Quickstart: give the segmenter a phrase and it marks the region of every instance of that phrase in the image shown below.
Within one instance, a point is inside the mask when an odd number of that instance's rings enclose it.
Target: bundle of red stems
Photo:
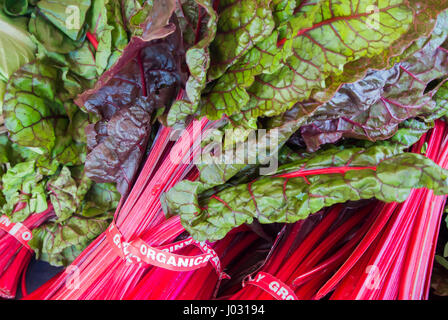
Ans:
[[[201,151],[201,145],[200,141],[206,130],[219,123],[210,122],[205,118],[199,121],[192,122],[186,130],[174,144],[170,143],[170,139],[173,129],[161,127],[151,148],[150,153],[128,197],[120,202],[115,214],[115,223],[125,240],[129,242],[138,237],[145,241],[149,246],[158,246],[170,243],[185,231],[181,225],[178,217],[174,217],[167,220],[162,210],[160,199],[161,194],[169,189],[179,181],[185,178],[192,180],[196,179],[198,175],[193,160]],[[67,270],[76,270],[80,286],[67,286],[67,281],[70,281],[72,271],[61,274],[42,290],[29,295],[27,299],[122,299],[131,292],[150,267],[140,267],[135,264],[129,264],[116,254],[112,246],[106,239],[106,233],[103,233],[92,242],[75,260]]]
[[[161,268],[152,268],[144,277],[126,299],[144,300],[207,300],[214,298],[219,287],[220,280],[214,268],[210,264],[206,267],[198,270],[187,272],[177,272],[168,270]],[[260,239],[256,234],[250,231],[243,231],[246,229],[241,227],[230,233],[223,239],[213,244],[212,247],[220,258],[222,267],[225,268],[230,263],[245,253],[250,253],[252,249]],[[200,253],[199,249],[194,247],[188,247],[179,253],[187,255],[192,255]]]
[[[10,299],[15,297],[20,276],[25,274],[27,267],[30,262],[34,252],[29,248],[25,247],[18,239],[4,230],[0,230],[0,297]],[[51,203],[46,210],[40,213],[34,213],[27,217],[22,223],[26,227],[31,231],[38,227],[51,218],[55,216]],[[23,209],[26,204],[24,203],[19,203],[15,208],[13,213]],[[22,290],[23,294],[26,294],[26,288],[22,284]]]
[[[344,264],[325,284],[316,295],[316,299],[326,296],[331,290],[335,289],[330,299],[381,299],[420,300],[428,298],[436,244],[442,215],[447,196],[435,196],[432,191],[426,189],[412,190],[408,199],[394,208],[380,214],[378,223],[374,224],[356,250]],[[426,143],[426,156],[444,168],[448,167],[448,153],[447,126],[444,122],[437,120],[433,129],[422,137],[419,142],[411,148],[413,152],[420,153]]]
[[[264,266],[259,270],[274,276],[288,286],[294,292],[298,299],[321,299],[325,297],[332,299],[387,299],[428,299],[431,275],[440,222],[447,196],[435,196],[432,191],[425,189],[411,190],[409,198],[403,203],[386,203],[376,202],[358,210],[347,217],[341,205],[334,206],[327,210],[320,222],[316,223],[316,215],[288,227],[280,243],[274,248]],[[448,167],[448,127],[443,121],[436,121],[434,128],[422,137],[418,143],[413,146],[412,151],[419,153],[427,143],[426,156],[444,168]],[[244,286],[240,291],[232,295],[229,299],[274,299],[274,296],[258,287],[249,284]]]
[[[273,276],[289,286],[301,300],[311,298],[310,293],[320,287],[331,272],[333,272],[350,253],[365,233],[367,227],[377,213],[374,209],[372,213],[369,205],[357,211],[344,209],[343,205],[336,205],[307,219],[288,226],[284,233],[280,235],[281,239],[274,247],[268,259],[260,270]],[[274,299],[272,295],[255,286],[246,284],[241,290],[230,297],[231,300]]]

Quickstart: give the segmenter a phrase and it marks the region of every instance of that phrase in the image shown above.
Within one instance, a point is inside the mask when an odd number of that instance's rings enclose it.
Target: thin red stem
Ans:
[[[273,177],[287,178],[304,177],[310,175],[334,174],[342,174],[353,170],[371,170],[376,171],[376,166],[355,167],[345,166],[343,167],[334,167],[314,169],[304,170],[300,170],[292,172],[281,174],[275,176]]]
[[[98,42],[96,38],[93,34],[88,31],[86,32],[86,36],[89,41],[93,46],[95,49],[96,51],[98,48]]]

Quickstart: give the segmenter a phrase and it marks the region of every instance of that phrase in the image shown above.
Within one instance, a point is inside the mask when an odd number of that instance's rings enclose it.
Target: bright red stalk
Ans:
[[[399,299],[423,299],[427,298],[432,265],[439,228],[444,206],[446,200],[446,196],[435,196],[432,191],[428,190],[426,194],[426,199],[420,207],[419,213],[416,218],[416,224],[412,234],[405,262],[406,267],[400,280]],[[443,137],[446,137],[446,126],[444,122],[437,120],[428,143],[427,156],[444,168],[448,168],[447,153],[448,153],[446,139],[442,142]]]
[[[275,250],[275,252],[268,259],[276,262],[277,268],[273,268],[269,262],[261,270],[272,275],[292,288],[296,286],[296,293],[299,299],[311,299],[326,279],[343,261],[340,257],[344,258],[349,254],[349,250],[355,246],[367,229],[369,219],[364,218],[370,211],[369,206],[353,214],[346,220],[340,220],[342,205],[336,205],[329,209],[322,220],[313,226],[309,233],[302,227],[299,232],[305,232],[305,238],[295,247],[285,251],[285,244],[294,242],[295,237],[299,238],[303,235],[299,233],[293,234],[289,232],[285,235],[286,239]],[[248,285],[234,295],[229,299],[255,299],[264,300],[273,298],[270,294],[261,290],[260,288]],[[363,227],[356,229],[361,222]],[[310,222],[313,217],[306,219]],[[307,224],[306,220],[303,225]]]
[[[93,34],[88,31],[86,32],[86,36],[89,41],[93,46],[95,49],[96,51],[98,48],[98,42],[96,38]]]
[[[374,209],[380,212],[370,228],[364,237],[358,245],[350,256],[339,269],[326,283],[317,293],[315,298],[320,299],[322,298],[332,291],[337,284],[343,279],[360,258],[372,244],[382,230],[382,229],[387,222],[394,211],[398,203],[389,203],[387,204],[380,204]]]
[[[350,265],[342,268],[346,275],[341,274],[333,276],[337,281],[331,279],[318,293],[317,298],[323,297],[342,279],[331,298],[336,299],[426,299],[428,295],[431,270],[441,217],[447,196],[434,196],[432,191],[424,189],[413,190],[407,200],[392,211],[392,216],[382,228],[381,234],[366,253],[355,258]],[[448,154],[446,134],[446,125],[440,121],[436,121],[436,126],[413,147],[413,152],[419,152],[426,140],[428,145],[425,155],[446,169],[448,163]],[[366,273],[368,267],[375,272],[370,274]]]
[[[161,207],[160,198],[161,194],[169,189],[179,181],[185,178],[194,167],[192,160],[200,151],[200,140],[204,131],[215,124],[204,118],[200,121],[190,124],[186,133],[181,136],[172,147],[168,138],[173,130],[162,127],[142,170],[128,197],[117,210],[115,215],[116,225],[125,240],[129,242],[161,224],[167,223]],[[71,266],[76,267],[79,272],[80,287],[75,290],[64,286],[69,275],[64,273],[41,293],[33,298],[42,299],[123,299],[135,286],[149,268],[140,268],[136,265],[128,264],[117,256],[103,233],[88,246],[75,260]],[[169,229],[164,232],[162,238],[142,239],[151,245],[158,246],[171,242],[183,231],[177,218],[180,228]]]
[[[178,272],[157,268],[152,268],[125,299],[154,300],[171,300],[175,299],[188,300],[194,300],[209,299],[213,298],[214,289],[218,283],[218,277],[214,268],[211,265],[194,271],[186,272]],[[250,232],[228,234],[224,239],[213,244],[214,249],[221,259],[221,264],[224,267],[234,259],[239,254],[248,248],[257,238],[255,234]],[[197,248],[191,247],[184,249],[181,253],[188,255],[199,253]]]
[[[20,277],[25,270],[31,260],[33,253],[33,251],[25,247],[13,236],[2,230],[0,232],[0,297],[7,298],[14,298],[15,296]],[[49,219],[54,216],[53,206],[49,204],[48,209],[40,213],[31,214],[23,223],[30,231],[42,224]],[[15,212],[23,209],[23,205],[20,204],[15,207]]]
[[[338,173],[339,174],[343,174],[349,171],[356,170],[372,170],[376,171],[376,167],[374,166],[360,167],[355,167],[346,166],[342,167],[335,167],[323,168],[315,169],[301,170],[296,171],[283,174],[276,175],[275,177],[287,178],[304,177],[311,175],[334,174]]]

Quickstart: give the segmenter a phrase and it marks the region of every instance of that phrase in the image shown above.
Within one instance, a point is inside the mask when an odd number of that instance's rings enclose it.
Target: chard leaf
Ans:
[[[245,1],[231,0],[223,0],[219,2],[218,12],[219,17],[216,36],[210,47],[210,51],[212,57],[210,69],[208,75],[209,80],[213,80],[218,78],[246,52],[252,48],[255,44],[271,34],[274,28],[274,21],[270,6],[272,0],[249,0]]]
[[[121,54],[128,43],[128,38],[125,27],[124,22],[121,16],[121,7],[117,1],[111,1],[106,4],[107,10],[107,20],[109,25],[113,28],[111,32],[111,45],[112,51],[108,61],[108,68],[114,64]],[[99,49],[101,49],[101,40],[99,43]]]
[[[56,68],[40,62],[35,62],[24,66],[12,75],[7,85],[4,99],[3,114],[5,121],[5,125],[9,132],[11,140],[18,144],[23,146],[40,148],[46,153],[50,153],[55,144],[56,137],[54,127],[57,122],[62,121],[68,124],[68,120],[65,115],[64,105],[58,95],[61,90],[59,82],[59,74]]]
[[[210,63],[210,55],[208,47],[215,37],[217,16],[212,6],[212,2],[209,0],[196,0],[198,4],[199,8],[203,8],[204,14],[201,12],[201,19],[205,19],[202,15],[207,15],[207,23],[205,27],[205,32],[195,45],[189,48],[186,53],[186,62],[189,69],[190,75],[187,81],[185,89],[185,98],[175,101],[170,108],[167,118],[167,124],[170,126],[185,121],[186,117],[194,114],[197,110],[201,96],[202,91],[206,84],[207,73]]]
[[[88,87],[90,87],[97,77],[95,55],[87,41],[74,41],[70,39],[42,16],[37,15],[33,15],[30,20],[29,25],[30,32],[34,34],[34,39],[37,44],[38,50],[37,56],[39,60],[49,60],[53,63],[59,66],[61,70],[65,68],[66,78],[71,78],[66,74],[76,75],[79,79],[75,82],[82,82],[82,86],[76,89],[76,94]],[[73,79],[63,79],[66,81],[73,81]],[[70,99],[74,98],[71,95]]]
[[[115,0],[94,0],[90,9],[87,15],[86,22],[89,26],[89,30],[95,37],[98,41],[98,47],[95,53],[95,61],[97,74],[101,75],[108,66],[113,64],[120,55],[122,51],[128,43],[128,39],[125,27],[122,18],[120,1]]]
[[[198,25],[199,11],[199,7],[198,3],[194,0],[182,0],[177,2],[177,4],[175,13],[178,19],[179,23],[179,27],[182,31],[183,39],[186,47],[194,46],[196,38],[196,32]],[[201,8],[201,14],[204,14],[204,12]]]
[[[297,119],[294,112],[285,113],[282,123],[269,129],[276,129],[267,131],[257,137],[257,142],[255,146],[250,146],[250,140],[246,140],[238,143],[235,147],[233,153],[229,154],[230,159],[226,159],[225,151],[220,154],[214,154],[214,150],[211,152],[202,152],[201,162],[196,165],[200,173],[199,182],[204,184],[200,189],[205,190],[223,184],[249,164],[249,159],[253,158],[256,164],[263,166],[269,172],[270,163],[274,162],[279,150],[293,133],[299,128],[302,122]],[[238,159],[233,155],[240,155],[248,153],[244,159]],[[263,153],[258,151],[265,148]]]
[[[45,189],[45,182],[42,175],[36,169],[35,161],[24,161],[26,162],[21,162],[10,168],[8,170],[2,177],[3,194],[6,200],[6,204],[2,207],[2,212],[11,215],[16,205],[21,202],[25,202],[27,205],[21,210],[15,212],[10,218],[15,222],[20,222],[27,218],[31,214],[35,212],[41,212],[47,209],[47,203]]]
[[[88,153],[85,164],[87,176],[97,182],[116,182],[118,190],[123,194],[127,193],[132,184],[134,176],[137,171],[141,158],[146,147],[147,140],[150,132],[151,114],[154,108],[154,102],[143,97],[134,100],[130,105],[126,106],[114,113],[112,117],[106,121],[102,121],[87,126],[86,130],[88,142]]]
[[[99,75],[103,73],[106,68],[108,64],[108,60],[111,54],[112,46],[112,31],[114,28],[108,24],[108,10],[107,6],[110,2],[107,0],[94,0],[86,18],[86,22],[89,26],[89,32],[94,35],[98,42],[98,46],[95,55],[95,60],[96,70]],[[121,19],[120,14],[116,19]]]
[[[272,74],[264,74],[256,77],[252,86],[248,90],[251,100],[241,109],[246,117],[273,116],[290,108],[297,102],[307,99],[314,93],[313,97],[317,100],[323,102],[329,99],[341,83],[336,77],[344,73],[344,66],[349,63],[353,63],[361,58],[370,59],[387,60],[400,49],[404,50],[417,37],[414,28],[427,30],[433,27],[438,12],[446,7],[448,3],[437,1],[412,1],[394,0],[377,2],[373,0],[360,2],[355,7],[351,1],[344,2],[324,1],[320,13],[314,17],[313,27],[301,30],[293,40],[292,49],[293,54],[287,59],[279,70]],[[303,6],[296,16],[306,15],[307,11],[311,10],[312,6]],[[360,74],[366,70],[369,64],[364,63],[357,65]],[[415,26],[422,23],[423,16],[427,24],[426,28]],[[331,86],[327,86],[326,81],[332,75]],[[415,36],[412,40],[409,34],[409,29],[411,34]],[[373,6],[377,6],[377,10],[372,10]]]
[[[29,243],[31,247],[35,252],[38,259],[45,261],[55,266],[67,266],[79,255],[86,246],[102,232],[106,229],[109,223],[105,218],[86,218],[78,216],[73,216],[61,223],[49,222],[33,230],[33,237]]]
[[[18,22],[24,20],[11,19],[6,17],[0,12],[0,56],[2,57],[0,60],[0,81],[6,82],[12,74],[16,71],[23,65],[27,63],[33,59],[36,48],[35,44],[31,41],[31,35],[27,32],[26,27]]]
[[[153,1],[148,1],[141,0],[132,2],[136,4],[132,9],[134,10],[129,10],[129,13],[126,14],[127,27],[132,35],[137,36],[141,36],[144,31],[144,22],[146,18],[153,8]]]
[[[75,136],[71,134],[70,128],[72,124],[76,126],[76,122],[71,122],[68,128],[65,123],[59,122],[59,125],[55,129],[56,136],[55,145],[52,151],[51,155],[51,159],[53,159],[59,163],[65,165],[73,166],[82,164],[85,160],[86,154],[86,146],[85,142],[78,142],[74,140]],[[65,125],[63,127],[60,125]]]
[[[134,28],[138,27],[138,25],[134,24],[131,23],[131,21],[138,13],[142,11],[143,6],[148,6],[152,7],[152,2],[154,1],[136,0],[124,0],[126,1],[121,0],[120,3],[123,19],[127,29],[132,35],[135,30]]]
[[[297,3],[300,3],[300,5],[304,5],[307,1],[297,0],[273,0],[272,3],[273,11],[272,9],[274,19],[276,24],[277,25],[285,21],[286,21],[293,16],[297,6]]]
[[[165,1],[155,1],[151,15],[147,18],[142,37],[133,37],[114,65],[101,76],[93,88],[78,96],[75,102],[78,106],[99,116],[102,120],[87,127],[87,133],[88,153],[85,164],[88,177],[97,182],[116,182],[120,194],[126,194],[131,186],[147,143],[150,131],[151,115],[153,110],[169,105],[175,95],[177,88],[182,82],[183,75],[181,71],[182,57],[182,51],[179,31],[174,32],[173,25],[169,20],[175,6]]]
[[[260,74],[266,69],[270,68],[275,58],[281,54],[281,50],[277,49],[277,40],[278,34],[275,30],[272,34],[256,45],[250,50],[223,75],[217,81],[203,99],[201,106],[201,113],[211,119],[218,119],[225,115],[233,115],[240,111],[242,106],[246,105],[249,100],[249,95],[246,90],[254,81],[256,75]]]
[[[78,82],[69,74],[64,75],[64,71],[48,65],[47,62],[35,62],[24,66],[12,76],[7,88],[3,113],[5,121],[5,125],[9,132],[10,139],[22,147],[32,148],[32,152],[24,156],[28,159],[36,161],[36,168],[42,175],[53,175],[60,164],[73,166],[85,162],[86,144],[85,138],[73,129],[83,130],[87,122],[87,118],[68,98],[80,88],[73,88],[72,94],[65,90],[67,83],[73,84]],[[72,80],[64,81],[64,77]]]
[[[87,194],[84,202],[82,208],[82,215],[86,217],[95,217],[106,214],[107,215],[113,214],[113,212],[118,205],[121,196],[117,191],[115,185],[108,183],[97,183],[92,186]]]
[[[190,193],[190,197],[197,198],[201,192],[209,192],[215,188],[219,188],[240,172],[252,171],[255,168],[263,167],[266,174],[276,169],[275,165],[277,161],[278,154],[285,143],[295,131],[297,131],[302,123],[302,120],[297,118],[298,113],[296,109],[291,109],[283,114],[281,118],[277,118],[275,122],[270,123],[269,128],[274,130],[266,130],[266,132],[257,138],[257,144],[254,146],[250,146],[250,140],[240,141],[235,147],[234,152],[230,154],[230,158],[226,158],[227,154],[220,152],[216,155],[211,147],[211,152],[203,151],[201,155],[201,162],[196,165],[200,173],[199,180],[194,182],[188,181],[181,181],[165,194],[162,195],[162,204],[165,208],[164,212],[168,214],[174,211],[167,208],[169,200],[177,197],[176,190],[181,190],[186,186]],[[243,159],[236,159],[233,155],[241,155],[242,153],[247,156]],[[248,164],[250,158],[255,160],[256,164]],[[222,136],[222,133],[217,132],[215,136]],[[259,153],[260,148],[264,148],[264,152]],[[221,145],[222,141],[218,141],[218,145]],[[207,150],[208,146],[203,149]],[[223,128],[227,128],[225,124]]]
[[[91,4],[91,0],[60,0],[56,1],[48,0],[41,0],[36,4],[42,14],[60,30],[72,40],[77,40],[80,34],[80,32],[83,26],[86,14]]]
[[[23,161],[24,160],[20,153],[15,150],[14,145],[8,138],[7,135],[2,134],[4,135],[0,135],[0,164],[8,164],[11,166],[13,166],[18,163]],[[5,170],[1,170],[1,175],[3,175]]]
[[[255,118],[248,117],[244,114],[238,112],[249,102],[250,98],[247,88],[253,84],[256,76],[263,74],[270,74],[275,72],[283,65],[282,61],[286,59],[292,54],[291,47],[293,39],[291,35],[295,34],[300,30],[312,27],[315,15],[319,12],[320,6],[315,4],[305,17],[303,16],[292,18],[280,26],[267,37],[258,43],[244,55],[220,77],[204,97],[201,105],[202,113],[211,119],[218,119],[225,115],[233,115],[242,118],[237,120],[238,123],[245,122],[253,122]],[[287,35],[283,46],[279,48],[278,43],[279,33]]]
[[[343,137],[365,139],[373,141],[387,139],[395,133],[400,123],[407,119],[417,117],[429,122],[442,116],[447,110],[446,100],[448,91],[446,85],[429,90],[426,89],[430,82],[446,77],[448,73],[447,54],[444,48],[439,47],[446,38],[448,24],[446,12],[439,16],[437,27],[440,33],[435,32],[425,46],[409,57],[396,64],[393,68],[387,70],[369,71],[363,79],[351,84],[344,84],[330,101],[318,107],[311,118],[307,119],[307,124],[301,127],[300,131],[309,151],[316,151],[322,144],[335,142]]]
[[[433,123],[426,122],[415,119],[410,119],[401,123],[396,133],[389,139],[384,142],[384,144],[393,143],[397,144],[401,146],[403,150],[409,148],[419,140],[423,134],[433,127]],[[373,142],[369,142],[364,144],[366,146],[375,144]],[[377,144],[382,143],[380,142],[376,142]]]
[[[51,203],[53,204],[54,210],[57,217],[57,222],[63,221],[69,218],[76,212],[77,208],[80,204],[80,200],[77,196],[77,185],[74,179],[72,178],[70,170],[64,166],[61,171],[58,175],[53,177],[49,180],[47,184],[47,188],[49,191]]]
[[[80,43],[69,38],[65,34],[52,24],[44,17],[42,15],[33,13],[29,22],[28,28],[30,32],[34,36],[36,40],[44,46],[47,51],[54,52],[64,54],[68,53],[74,50],[81,45]]]
[[[333,94],[341,83],[346,83],[353,82],[363,77],[366,71],[365,66],[369,66],[369,68],[378,70],[392,67],[395,63],[399,62],[403,59],[410,56],[425,45],[427,41],[441,35],[446,36],[446,31],[445,22],[448,17],[446,10],[447,6],[446,2],[442,1],[424,2],[422,6],[418,2],[410,4],[411,8],[418,8],[415,12],[413,25],[409,30],[383,52],[384,57],[380,56],[370,57],[366,56],[360,59],[347,63],[344,67],[344,73],[331,75],[326,81],[328,90],[314,93],[313,98],[322,101],[328,100]]]
[[[260,178],[248,184],[243,184],[228,188],[219,192],[212,197],[202,198],[195,197],[194,183],[187,182],[177,185],[167,193],[166,202],[172,214],[180,214],[182,224],[195,239],[213,241],[223,238],[231,229],[244,223],[251,223],[255,217],[261,223],[292,223],[335,203],[341,203],[351,200],[369,199],[374,197],[385,202],[403,202],[408,196],[412,188],[429,188],[434,190],[436,194],[444,194],[448,192],[448,171],[438,166],[428,158],[414,153],[401,153],[401,148],[397,145],[381,145],[368,148],[333,148],[318,152],[292,163],[279,167],[278,174],[322,168],[347,167],[375,167],[376,169],[349,170],[344,173],[325,173],[299,177],[284,178],[277,176]]]
[[[72,51],[67,54],[67,61],[70,68],[71,72],[80,76],[87,80],[92,80],[92,81],[96,80],[97,76],[97,72],[95,56],[93,54],[87,42],[84,42],[82,46],[76,50]]]

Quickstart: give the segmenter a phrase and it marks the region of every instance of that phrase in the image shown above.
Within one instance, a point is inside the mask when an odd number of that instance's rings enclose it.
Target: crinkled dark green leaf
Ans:
[[[247,88],[253,84],[255,77],[263,73],[268,74],[274,73],[283,65],[282,61],[287,59],[292,53],[291,47],[293,42],[293,36],[300,30],[312,27],[314,20],[316,14],[320,13],[320,5],[314,4],[311,10],[307,12],[306,16],[292,17],[286,22],[282,24],[267,37],[258,43],[244,55],[219,78],[213,86],[207,90],[207,94],[203,97],[201,105],[201,114],[206,116],[211,119],[218,119],[223,115],[233,115],[240,118],[234,120],[239,123],[244,122],[253,122],[254,118],[240,113],[240,110],[249,102],[250,98]],[[278,47],[279,34],[286,34],[285,42],[282,46]]]
[[[344,67],[344,72],[339,74],[334,74],[326,79],[327,90],[313,92],[313,98],[323,102],[328,100],[342,83],[350,83],[362,78],[366,72],[365,65],[372,69],[380,69],[391,68],[394,64],[411,55],[424,46],[427,41],[437,34],[441,33],[446,34],[444,23],[440,24],[441,28],[434,27],[434,23],[440,18],[446,21],[447,17],[447,13],[443,12],[447,7],[446,1],[425,1],[422,6],[418,3],[410,3],[409,7],[416,8],[414,18],[413,26],[402,36],[384,51],[383,56],[366,57],[347,63]]]
[[[24,162],[21,162],[10,168],[8,170],[2,177],[2,191],[7,203],[2,207],[2,212],[6,214],[11,215],[16,205],[21,202],[26,202],[27,205],[21,210],[14,212],[11,218],[15,221],[22,221],[28,217],[31,213],[37,212],[41,212],[47,209],[47,203],[45,189],[45,182],[42,175],[36,169],[35,161],[28,161]]]
[[[117,1],[111,1],[106,4],[108,11],[107,10],[108,18],[108,24],[114,28],[111,32],[111,45],[113,49],[108,61],[108,68],[114,64],[117,60],[128,43],[128,38],[126,30],[122,16],[120,15],[121,11],[121,7]],[[99,50],[101,47],[101,41],[99,44]]]
[[[87,42],[84,42],[82,46],[76,50],[69,52],[67,55],[68,64],[70,67],[70,71],[88,80],[96,80],[97,76],[97,72],[96,57],[90,48]]]
[[[375,146],[369,148],[333,148],[312,154],[309,158],[304,158],[279,168],[277,174],[321,168],[344,167],[373,167],[377,169],[349,170],[344,173],[318,174],[301,177],[284,178],[275,176],[260,178],[249,183],[228,188],[206,199],[194,197],[194,183],[177,184],[167,195],[166,202],[172,214],[180,214],[183,225],[196,240],[217,240],[223,238],[231,229],[244,223],[251,223],[255,217],[261,223],[287,222],[291,223],[304,218],[326,206],[351,200],[369,199],[374,197],[382,201],[389,202],[393,201],[402,202],[407,198],[412,188],[429,188],[434,190],[436,194],[444,194],[448,192],[448,172],[426,157],[412,153],[401,153],[401,147],[397,145]]]
[[[218,119],[223,115],[232,115],[238,112],[249,100],[249,95],[246,90],[253,82],[256,75],[260,74],[264,70],[269,68],[273,62],[274,58],[282,52],[277,47],[277,32],[273,32],[270,36],[256,45],[243,56],[236,64],[229,68],[225,74],[218,79],[211,89],[203,98],[201,105],[201,113],[211,119]]]
[[[277,169],[278,157],[280,150],[292,134],[297,131],[302,123],[302,120],[297,118],[298,113],[296,109],[291,109],[273,122],[268,125],[269,129],[257,137],[257,144],[254,146],[249,146],[249,140],[239,142],[235,147],[233,154],[226,154],[221,147],[221,153],[215,154],[215,149],[208,147],[213,146],[214,141],[204,146],[204,150],[201,155],[201,161],[196,165],[200,173],[199,180],[194,182],[188,181],[181,181],[165,194],[162,195],[162,205],[166,207],[165,213],[169,213],[166,200],[177,196],[173,195],[175,188],[181,189],[188,184],[187,189],[193,198],[199,197],[199,193],[208,192],[214,188],[219,188],[234,177],[240,172],[252,171],[255,167],[260,174],[260,168],[264,169],[263,174],[268,174]],[[243,160],[233,156],[245,154]],[[222,132],[217,132],[213,136],[223,136]],[[222,141],[216,142],[222,146]],[[265,150],[260,153],[259,150]],[[238,177],[234,178],[239,181]],[[222,128],[226,128],[225,124]]]
[[[73,114],[70,120],[70,124],[68,128],[67,129],[67,133],[73,140],[74,141],[80,143],[86,143],[87,141],[85,131],[86,127],[88,126],[90,122],[87,114],[77,108],[76,112]]]
[[[90,189],[86,196],[85,201],[82,207],[82,215],[86,217],[95,217],[106,214],[113,214],[113,212],[118,205],[121,196],[118,192],[113,184],[107,183],[95,183]]]
[[[3,114],[5,121],[5,125],[9,132],[11,140],[23,146],[40,148],[49,154],[55,144],[55,135],[54,126],[59,121],[65,121],[68,125],[63,103],[58,96],[58,92],[60,88],[58,69],[40,62],[35,62],[24,66],[12,75],[7,85],[4,99]]]
[[[107,228],[109,223],[106,219],[100,218],[86,218],[78,216],[73,216],[62,223],[49,222],[33,230],[33,237],[29,243],[31,247],[36,253],[36,257],[41,260],[46,261],[55,266],[67,266],[75,259],[88,244]]]
[[[57,217],[57,221],[60,222],[65,220],[71,217],[77,210],[77,208],[80,204],[80,200],[77,195],[77,185],[74,179],[72,178],[70,170],[64,166],[59,174],[49,179],[47,184],[47,188],[49,192],[51,202],[53,205],[55,213]]]
[[[390,143],[397,144],[401,146],[403,150],[409,148],[414,144],[418,142],[422,135],[433,127],[434,123],[432,122],[426,122],[415,119],[409,119],[400,123],[399,128],[395,134],[389,139],[383,142],[388,145]],[[378,142],[363,141],[363,145],[367,147],[376,144],[380,145],[382,142],[378,141]]]
[[[91,48],[87,41],[74,41],[70,39],[58,29],[43,17],[38,15],[33,14],[29,23],[29,30],[34,35],[34,39],[37,44],[38,50],[37,58],[40,60],[51,60],[51,64],[55,64],[61,69],[66,68],[66,73],[70,72],[71,75],[82,77],[82,86],[76,91],[81,91],[91,86],[97,78],[96,57],[94,52]],[[66,80],[74,80],[72,79],[63,79]]]
[[[99,44],[96,54],[103,64],[99,66],[104,70],[105,66],[104,61],[106,64],[110,54],[111,42],[111,32],[114,28],[108,24],[108,7],[110,3],[115,3],[119,4],[119,1],[99,0],[92,0],[91,7],[87,14],[86,21],[87,26],[88,24],[88,29],[95,37]],[[100,48],[100,42],[104,49],[104,53]],[[121,20],[121,14],[116,18]]]
[[[55,173],[60,164],[73,166],[85,162],[86,146],[85,136],[79,134],[76,130],[83,130],[87,124],[87,115],[80,112],[78,107],[68,99],[72,94],[65,90],[67,82],[62,80],[63,71],[44,62],[35,62],[24,66],[11,77],[5,96],[3,113],[5,121],[5,125],[9,132],[9,136],[12,141],[23,147],[31,148],[25,158],[36,161],[36,168],[42,175],[51,175]],[[73,77],[73,83],[77,81]]]
[[[83,78],[78,75],[73,73],[74,68],[72,68],[73,62],[68,60],[64,56],[60,56],[62,59],[61,64],[59,68],[61,72],[61,81],[65,90],[64,92],[60,92],[60,97],[65,103],[67,111],[69,118],[75,109],[79,109],[73,104],[73,99],[87,88],[93,86],[94,81]],[[52,60],[53,56],[50,54],[49,59],[53,62]],[[91,69],[91,65],[87,68]],[[43,60],[47,60],[45,57]],[[72,112],[69,112],[71,110]]]
[[[27,148],[22,147],[14,143],[8,138],[6,134],[2,134],[0,137],[0,164],[4,164],[5,169],[12,167],[21,162],[29,160],[34,160],[38,154]],[[3,175],[4,172],[0,174]]]
[[[303,0],[273,0],[272,2],[273,14],[276,24],[277,25],[285,21],[286,21],[294,15],[294,13],[299,7],[297,6],[298,4],[302,5],[306,4],[307,1]]]
[[[367,59],[387,60],[400,49],[403,50],[413,42],[418,37],[414,29],[430,30],[434,24],[437,14],[448,5],[445,1],[413,1],[393,0],[379,2],[372,0],[359,2],[355,7],[351,1],[342,2],[326,1],[322,2],[321,14],[317,15],[311,28],[300,30],[293,42],[293,54],[285,61],[283,66],[275,73],[262,75],[256,78],[253,84],[249,89],[250,100],[241,110],[247,117],[272,116],[280,113],[290,108],[297,102],[307,99],[315,92],[321,95],[313,95],[317,100],[322,102],[331,97],[341,82],[336,80],[336,76],[344,73],[344,66],[365,57],[364,63],[357,65],[360,76],[370,66]],[[303,6],[297,15],[305,15],[313,6]],[[326,79],[333,75],[331,86],[327,86]],[[413,31],[414,38],[408,37],[409,30]],[[416,25],[426,22],[425,28]],[[373,10],[373,6],[377,6],[377,10]],[[374,22],[379,19],[379,23]]]
[[[270,35],[274,28],[274,21],[271,9],[271,0],[249,0],[245,1],[233,0],[220,0],[218,10],[219,17],[216,36],[210,47],[211,57],[211,64],[208,76],[209,80],[213,80],[219,78],[224,72],[257,43]]]
[[[50,154],[43,157],[32,154],[30,159],[35,159],[36,161],[37,170],[44,175],[52,175],[56,172],[60,165],[74,166],[79,165],[84,163],[86,158],[86,150],[87,152],[84,130],[87,124],[85,113],[78,111],[67,126],[66,120],[57,122],[54,129],[56,138],[54,147],[52,149]],[[79,136],[73,127],[78,125],[77,129],[83,131],[84,136]]]
[[[38,9],[47,19],[72,40],[77,40],[83,27],[86,14],[91,4],[91,0],[60,0],[56,1],[50,0],[40,0],[37,4]]]
[[[93,181],[88,178],[84,170],[84,166],[83,165],[79,165],[77,166],[73,166],[69,167],[71,174],[72,178],[75,180],[77,187],[76,197],[81,200],[84,201],[87,194],[94,184]]]
[[[144,22],[150,12],[153,8],[153,1],[149,0],[147,1],[142,0],[138,1],[129,1],[126,3],[134,3],[136,4],[133,10],[128,10],[127,17],[127,27],[130,32],[133,36],[139,36],[142,34],[144,27]]]
[[[275,170],[280,150],[287,141],[300,127],[303,124],[304,118],[300,116],[304,113],[301,108],[294,108],[289,110],[280,116],[270,119],[266,126],[266,132],[257,138],[257,145],[249,147],[249,140],[239,141],[235,147],[234,154],[243,154],[247,151],[249,152],[244,159],[236,159],[231,158],[226,160],[215,156],[213,148],[211,149],[213,155],[205,150],[202,154],[201,162],[196,165],[200,172],[199,181],[194,182],[195,187],[191,189],[191,193],[196,197],[203,192],[222,185],[231,179],[241,171],[247,167],[251,167],[264,168],[265,174]],[[256,164],[249,164],[248,159],[255,159]],[[258,154],[258,150],[266,148],[264,152]],[[186,182],[180,181],[179,185],[191,182]],[[228,125],[224,125],[220,130],[225,129]],[[225,149],[221,144],[221,150]],[[220,136],[224,135],[221,132]],[[162,201],[165,206],[166,204]]]

